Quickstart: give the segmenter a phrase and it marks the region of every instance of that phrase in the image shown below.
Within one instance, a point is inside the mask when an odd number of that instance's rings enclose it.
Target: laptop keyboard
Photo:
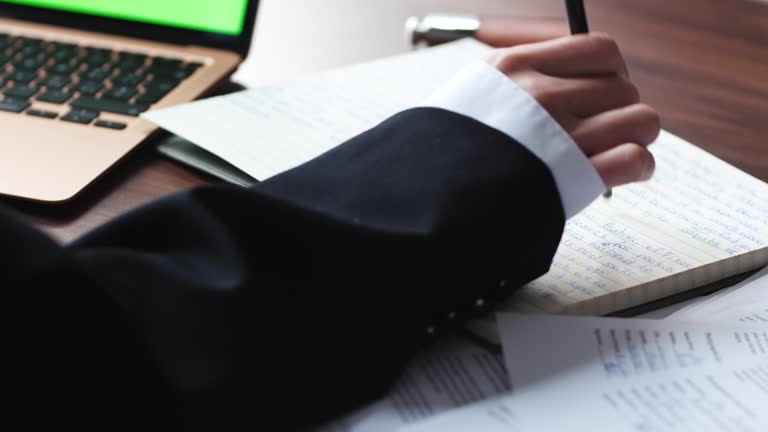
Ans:
[[[102,112],[136,116],[147,110],[195,72],[203,64],[162,57],[152,57],[145,55],[9,35],[0,33],[0,111],[17,113],[119,130],[127,127],[124,123],[99,119]],[[31,107],[34,101],[69,106],[66,115]]]

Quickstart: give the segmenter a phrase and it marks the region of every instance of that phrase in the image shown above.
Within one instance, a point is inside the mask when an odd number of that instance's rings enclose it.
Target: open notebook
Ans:
[[[610,199],[601,198],[569,222],[550,272],[522,289],[501,308],[519,312],[583,314],[607,314],[682,292],[768,264],[768,185],[665,131],[651,148],[657,159],[657,174],[650,182],[617,188]],[[234,165],[249,176],[261,180],[291,168],[318,155],[402,109],[418,105],[439,85],[449,79],[461,66],[487,52],[490,48],[470,39],[452,44],[332,71],[287,84],[260,88],[149,113],[148,118]],[[491,320],[472,323],[470,328],[493,341],[496,327]],[[220,165],[210,171],[220,173]]]
[[[562,240],[549,272],[510,297],[500,310],[530,313],[604,315],[657,300],[749,271],[768,264],[768,185],[675,136],[665,131],[650,148],[657,160],[657,170],[651,181],[616,188],[611,198],[601,198],[567,222]],[[496,341],[496,325],[490,318],[470,323],[470,329],[489,340]]]

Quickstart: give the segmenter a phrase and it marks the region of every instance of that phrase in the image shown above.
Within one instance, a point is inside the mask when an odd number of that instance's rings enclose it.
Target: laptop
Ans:
[[[69,201],[157,131],[157,127],[140,117],[142,112],[190,101],[206,94],[228,78],[245,58],[250,46],[258,0],[0,0],[0,129],[4,135],[0,143],[0,195],[52,203]]]

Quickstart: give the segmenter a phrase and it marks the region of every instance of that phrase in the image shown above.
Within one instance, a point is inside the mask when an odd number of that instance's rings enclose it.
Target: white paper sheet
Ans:
[[[763,323],[768,324],[768,267],[762,270],[738,285],[684,308],[669,316],[668,319],[679,320],[704,321],[720,320],[727,321],[737,320],[746,323]]]
[[[475,430],[479,431],[662,432],[755,432],[768,430],[768,345],[768,326],[718,323],[692,323],[656,320],[500,314],[499,321],[510,380],[514,392],[433,418],[402,429],[409,432],[441,431],[446,432]]]
[[[402,377],[392,390],[389,396],[339,421],[318,430],[318,432],[390,432],[400,427],[435,415],[451,409],[467,405],[499,394],[509,389],[501,355],[492,353],[466,340],[456,338],[431,348],[415,359]]]
[[[471,38],[445,45],[330,71],[290,83],[259,88],[146,113],[144,117],[222,158],[258,180],[263,180],[314,158],[404,109],[416,107],[425,101],[432,92],[458,72],[463,66],[483,56],[491,49]]]

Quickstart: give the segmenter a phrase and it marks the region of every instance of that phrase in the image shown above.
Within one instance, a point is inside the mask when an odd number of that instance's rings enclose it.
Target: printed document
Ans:
[[[409,432],[440,431],[445,432],[474,430],[488,432],[504,431],[649,432],[756,432],[768,429],[768,326],[718,323],[698,323],[657,320],[500,314],[498,318],[512,392],[474,405],[447,413],[402,429]]]
[[[415,359],[387,397],[341,420],[322,428],[317,432],[391,432],[403,426],[438,414],[449,410],[481,401],[509,390],[508,382],[501,354],[490,352],[464,339],[454,339],[442,343],[427,350]]]

